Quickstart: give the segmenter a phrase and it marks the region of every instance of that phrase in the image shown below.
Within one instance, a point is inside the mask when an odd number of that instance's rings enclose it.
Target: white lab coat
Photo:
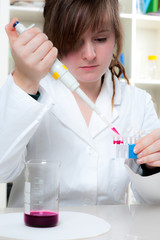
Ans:
[[[60,81],[54,81],[49,74],[41,81],[40,91],[41,95],[38,101],[35,100],[22,90],[15,84],[11,74],[0,92],[0,182],[13,182],[13,186],[10,199],[10,206],[15,207],[19,207],[23,206],[23,194],[24,180],[23,176],[24,162],[32,158],[40,158],[61,163],[60,172],[60,204],[65,205],[110,204],[120,204],[125,202],[125,194],[129,179],[129,170],[134,172],[138,177],[141,169],[134,160],[126,160],[127,169],[124,165],[125,159],[113,159],[113,140],[112,132],[104,122],[94,112],[92,116],[89,127],[87,127],[73,95]],[[96,102],[96,105],[109,121],[111,121],[123,136],[126,132],[127,128],[132,127],[136,131],[143,130],[150,131],[155,128],[160,127],[160,123],[155,112],[150,95],[144,91],[128,85],[116,80],[116,92],[114,104],[113,114],[111,114],[111,108],[112,86],[111,75],[108,70],[100,93]],[[147,187],[139,188],[139,184],[134,184],[133,178],[133,185],[135,189],[137,198],[148,203],[160,201],[160,194],[157,195],[157,189],[159,192],[160,175],[158,172],[159,180],[154,196],[150,197]],[[145,178],[146,179],[153,178],[153,175]],[[143,180],[144,184],[144,177],[140,176]]]

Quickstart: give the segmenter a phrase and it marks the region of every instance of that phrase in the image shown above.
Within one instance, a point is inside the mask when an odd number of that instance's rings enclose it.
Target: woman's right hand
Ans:
[[[40,81],[48,72],[50,68],[54,62],[57,56],[57,49],[53,46],[52,42],[48,40],[47,36],[43,33],[42,33],[40,29],[36,28],[32,28],[24,32],[19,36],[13,26],[13,24],[19,19],[15,18],[5,27],[10,43],[12,55],[15,63],[15,70],[13,73],[13,77],[16,84],[25,91],[30,94],[36,94],[38,90]]]

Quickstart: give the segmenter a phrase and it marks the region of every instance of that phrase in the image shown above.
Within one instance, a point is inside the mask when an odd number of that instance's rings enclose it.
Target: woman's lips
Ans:
[[[84,66],[80,67],[82,70],[87,71],[91,71],[97,68],[98,66],[99,65],[94,65],[92,66]]]

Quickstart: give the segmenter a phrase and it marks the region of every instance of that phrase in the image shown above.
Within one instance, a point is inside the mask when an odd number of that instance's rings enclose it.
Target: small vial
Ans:
[[[151,79],[156,79],[157,64],[157,56],[155,55],[149,55],[148,58],[148,78]]]

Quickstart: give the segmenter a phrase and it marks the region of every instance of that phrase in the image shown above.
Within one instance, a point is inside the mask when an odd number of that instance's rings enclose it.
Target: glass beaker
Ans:
[[[58,215],[59,209],[59,164],[57,163],[48,162],[45,160],[40,160],[36,159],[32,160],[26,162],[25,171],[25,178],[24,201],[24,221],[27,226],[38,227],[51,227],[55,226],[58,222],[59,214]]]

